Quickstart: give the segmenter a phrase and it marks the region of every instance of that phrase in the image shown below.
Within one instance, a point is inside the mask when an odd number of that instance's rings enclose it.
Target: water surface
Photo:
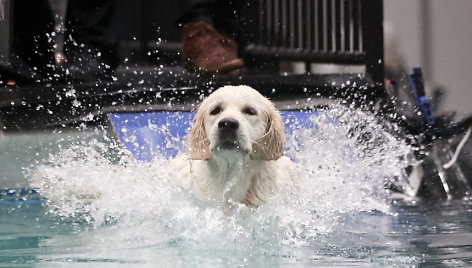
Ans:
[[[429,203],[413,199],[393,199],[384,185],[392,182],[407,188],[404,168],[411,163],[411,148],[392,132],[392,127],[383,126],[371,115],[335,107],[311,119],[313,123],[309,129],[297,128],[287,138],[286,154],[297,163],[301,187],[300,193],[294,195],[281,191],[265,205],[255,210],[240,206],[229,219],[217,205],[198,201],[172,183],[172,177],[177,176],[167,158],[156,156],[152,162],[137,161],[107,130],[100,129],[46,133],[6,134],[0,141],[2,173],[0,179],[1,187],[11,189],[34,188],[37,192],[3,194],[0,203],[0,267],[47,267],[80,266],[107,267],[111,266],[226,267],[328,266],[332,265],[365,267],[390,266],[472,266],[472,201],[468,199]],[[34,180],[41,173],[46,180]]]

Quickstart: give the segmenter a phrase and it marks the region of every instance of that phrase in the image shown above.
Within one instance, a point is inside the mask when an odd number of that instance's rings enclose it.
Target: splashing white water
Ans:
[[[232,217],[226,218],[220,208],[196,200],[190,195],[172,183],[172,178],[179,175],[173,170],[169,160],[159,156],[149,163],[136,161],[129,153],[122,152],[112,157],[103,151],[111,145],[94,140],[84,145],[73,146],[50,158],[47,163],[35,168],[31,183],[46,198],[50,213],[75,221],[84,220],[91,223],[105,235],[107,226],[121,232],[113,232],[109,239],[128,242],[127,245],[165,245],[162,247],[173,247],[177,244],[187,249],[204,248],[211,251],[221,249],[266,253],[277,252],[286,247],[290,248],[313,244],[322,236],[343,228],[341,219],[346,215],[353,215],[365,211],[388,211],[386,200],[388,193],[384,187],[387,182],[404,176],[403,171],[407,164],[406,157],[410,151],[409,146],[391,134],[369,114],[340,107],[332,107],[319,115],[310,117],[315,127],[294,129],[292,134],[287,136],[287,155],[297,163],[300,177],[300,193],[294,195],[281,191],[266,204],[254,210],[241,205]]]

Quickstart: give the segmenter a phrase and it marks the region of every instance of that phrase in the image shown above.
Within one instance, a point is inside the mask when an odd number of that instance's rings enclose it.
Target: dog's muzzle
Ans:
[[[231,150],[236,149],[240,149],[240,143],[238,139],[238,135],[239,123],[237,120],[230,118],[226,118],[221,120],[218,122],[218,131],[219,143],[218,148],[221,149]]]

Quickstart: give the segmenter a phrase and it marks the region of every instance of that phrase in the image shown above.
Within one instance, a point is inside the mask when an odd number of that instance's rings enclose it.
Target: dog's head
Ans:
[[[247,86],[225,86],[215,91],[206,99],[201,104],[196,113],[193,126],[189,134],[189,146],[191,159],[198,160],[206,160],[210,159],[212,154],[217,154],[223,152],[239,152],[243,154],[249,154],[251,159],[256,160],[275,160],[282,156],[284,136],[283,124],[279,113],[274,106],[273,103],[252,88]]]

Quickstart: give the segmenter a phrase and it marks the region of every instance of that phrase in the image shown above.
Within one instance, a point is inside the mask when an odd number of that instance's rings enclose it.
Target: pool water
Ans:
[[[472,199],[428,202],[405,197],[395,198],[384,186],[392,181],[408,190],[404,170],[405,166],[412,164],[410,147],[370,116],[359,112],[334,108],[321,117],[312,118],[314,126],[309,129],[295,129],[287,138],[286,154],[297,163],[300,180],[300,193],[293,195],[282,190],[266,204],[255,210],[240,206],[231,217],[225,217],[218,205],[198,201],[171,182],[175,174],[167,158],[157,156],[150,162],[137,161],[120,143],[108,128],[13,134],[6,134],[0,138],[0,188],[17,189],[1,193],[0,206],[0,267],[117,267],[211,267],[344,266],[370,267],[387,266],[411,267],[422,266],[472,266]]]
[[[96,267],[122,266],[127,268],[131,265],[142,266],[185,267],[199,266],[212,267],[244,266],[253,267],[296,266],[315,266],[332,265],[365,267],[388,266],[410,267],[436,265],[440,267],[457,266],[470,267],[472,263],[472,200],[456,200],[435,205],[400,203],[391,206],[392,212],[387,214],[375,211],[365,212],[345,216],[339,219],[343,227],[333,232],[321,235],[309,245],[269,245],[277,248],[263,250],[271,241],[265,240],[253,241],[254,245],[240,246],[239,241],[211,241],[211,237],[190,240],[184,237],[176,237],[163,242],[162,234],[157,233],[152,220],[132,224],[111,224],[94,227],[82,221],[69,220],[47,215],[43,202],[2,202],[0,208],[1,217],[0,246],[0,267],[55,267],[92,265]]]

